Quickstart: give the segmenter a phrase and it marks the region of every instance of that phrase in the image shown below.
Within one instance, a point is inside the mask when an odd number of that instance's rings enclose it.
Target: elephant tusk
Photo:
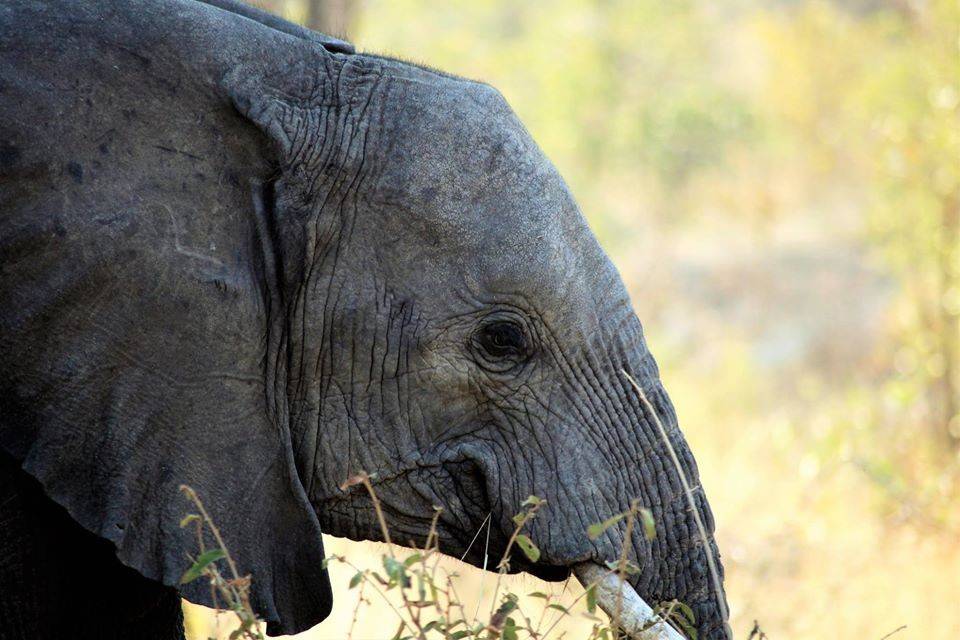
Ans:
[[[575,565],[572,570],[585,589],[594,584],[597,603],[604,612],[633,640],[684,640],[683,636],[653,611],[632,587],[618,576],[598,564],[588,562]]]

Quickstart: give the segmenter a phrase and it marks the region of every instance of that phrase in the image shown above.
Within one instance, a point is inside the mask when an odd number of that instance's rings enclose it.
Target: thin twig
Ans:
[[[886,640],[892,636],[907,628],[907,625],[902,625],[897,628],[883,636],[880,640]]]
[[[586,585],[580,595],[573,600],[567,608],[570,609],[574,607],[579,601],[585,597],[590,589],[596,587],[597,581],[587,586]],[[545,639],[561,620],[563,616],[559,616],[553,623],[543,634],[541,638]]]
[[[623,585],[625,578],[627,563],[628,543],[631,539],[634,526],[635,517],[639,506],[639,501],[635,498],[631,503],[627,516],[626,530],[620,556],[618,560],[617,569],[617,574],[620,587],[617,594],[617,600],[616,613],[612,622],[615,628],[619,625],[622,615],[623,593]]]
[[[483,595],[483,590],[488,566],[490,533],[491,528],[490,515],[489,513],[485,521],[487,524],[486,538],[483,555],[483,565],[481,574],[477,604],[474,615],[474,621],[478,620],[479,610]],[[481,531],[478,530],[478,536]]]
[[[408,626],[402,614],[379,587],[379,586],[372,581],[368,580],[365,580],[375,591],[391,608],[404,625]],[[353,569],[359,573],[365,573],[356,566],[348,561],[344,560],[344,564]]]
[[[715,589],[718,607],[724,621],[728,620],[728,611],[723,596],[723,588],[712,552],[706,530],[697,508],[693,493],[676,453],[670,441],[666,431],[657,413],[641,387],[628,372],[622,370],[655,422],[664,443],[668,450],[671,460],[677,471],[679,476],[699,533],[703,543],[708,566]]]
[[[498,575],[493,595],[490,613],[490,618],[492,618],[497,607],[497,597],[503,576],[509,563],[510,552],[518,536],[528,520],[532,518],[540,508],[540,506],[547,501],[543,500],[530,505],[525,512],[509,538],[501,559],[497,566],[498,570]]]
[[[360,586],[358,593],[358,600],[353,612],[353,615],[349,629],[348,636],[347,635],[348,640],[352,640],[354,631],[358,618],[359,611],[364,601],[363,596],[364,590],[367,584],[368,580],[362,580]]]
[[[195,491],[190,487],[186,485],[180,485],[180,490],[192,501],[193,501],[200,512],[203,519],[210,528],[219,547],[223,551],[232,575],[234,579],[239,579],[240,577],[237,567],[227,548],[218,528],[215,524]]]
[[[469,544],[464,552],[461,556],[460,560],[464,561],[466,556],[469,552],[472,546],[479,536],[483,529],[487,524],[491,517],[491,511],[486,517],[478,528],[476,533]]]

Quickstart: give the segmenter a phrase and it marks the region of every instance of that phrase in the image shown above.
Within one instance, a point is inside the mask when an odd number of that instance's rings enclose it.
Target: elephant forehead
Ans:
[[[377,151],[381,159],[367,196],[388,219],[375,216],[377,233],[390,235],[392,250],[403,256],[416,255],[420,261],[479,292],[498,291],[523,294],[551,307],[572,305],[597,285],[598,276],[606,278],[612,269],[558,172],[545,156],[499,92],[487,85],[406,67],[387,79],[386,101],[373,110],[384,113]]]
[[[506,223],[516,231],[517,226],[542,227],[563,211],[564,200],[568,198],[563,181],[529,135],[501,95],[495,90],[483,84],[448,77],[427,75],[425,79],[391,78],[397,88],[386,92],[389,97],[384,108],[392,116],[384,119],[380,166],[373,190],[373,197],[411,210],[412,214],[428,216],[436,223],[459,227]]]
[[[392,249],[405,255],[415,254],[436,264],[448,263],[454,271],[460,271],[493,289],[516,288],[526,283],[533,287],[545,287],[551,280],[568,282],[583,270],[582,262],[589,257],[596,259],[599,250],[586,224],[562,183],[549,184],[546,180],[533,184],[514,184],[497,181],[475,184],[469,198],[446,197],[441,186],[428,182],[418,186],[404,185],[400,191],[382,195],[377,207],[384,210],[390,219],[387,225],[377,227],[377,232],[389,234]]]

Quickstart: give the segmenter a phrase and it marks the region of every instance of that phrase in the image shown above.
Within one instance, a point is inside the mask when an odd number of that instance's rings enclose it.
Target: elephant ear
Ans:
[[[57,3],[16,3],[0,32],[16,59],[1,66],[0,136],[5,152],[0,181],[0,443],[79,524],[114,543],[119,560],[148,577],[175,586],[200,550],[194,527],[179,524],[194,508],[179,488],[188,484],[203,500],[241,574],[252,576],[252,603],[272,634],[301,632],[326,618],[333,604],[319,522],[301,484],[292,453],[286,374],[284,264],[292,265],[298,231],[286,231],[283,206],[274,212],[261,187],[280,163],[290,170],[291,156],[265,151],[263,131],[278,132],[265,105],[272,91],[251,91],[269,76],[268,64],[254,65],[243,86],[250,116],[239,114],[224,94],[224,85],[248,51],[265,58],[284,50],[280,68],[292,57],[332,56],[315,44],[283,34],[200,3],[134,3],[118,8],[107,3],[81,2],[62,12]],[[190,600],[211,606],[209,585],[201,579],[181,587]],[[47,86],[71,86],[71,91],[49,92]]]
[[[374,159],[364,156],[369,130],[365,115],[380,79],[381,67],[375,59],[362,56],[330,54],[325,47],[314,47],[306,52],[290,56],[281,63],[267,66],[254,62],[236,67],[225,76],[223,84],[236,110],[260,130],[269,147],[277,172],[271,182],[268,206],[279,246],[278,269],[283,293],[288,299],[300,285],[300,276],[312,267],[306,261],[336,234],[336,227],[341,221],[339,207],[360,178],[362,170],[374,164]],[[338,201],[339,206],[323,206]]]

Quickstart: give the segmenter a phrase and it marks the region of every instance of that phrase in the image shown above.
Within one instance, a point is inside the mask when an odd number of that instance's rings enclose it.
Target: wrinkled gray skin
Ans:
[[[258,14],[241,17],[230,2],[34,2],[18,0],[0,5],[0,368],[0,444],[80,525],[115,544],[121,562],[153,580],[175,585],[196,542],[177,523],[189,509],[176,487],[187,482],[206,500],[244,571],[253,572],[255,605],[274,633],[302,631],[327,616],[331,599],[319,532],[359,539],[379,539],[371,503],[362,490],[338,490],[341,481],[362,469],[373,474],[395,541],[423,541],[435,504],[445,508],[439,525],[443,551],[459,556],[490,513],[492,557],[499,556],[524,498],[533,493],[549,501],[529,529],[543,556],[535,566],[517,556],[511,567],[553,580],[566,578],[573,562],[615,559],[623,541],[623,526],[591,543],[586,527],[626,508],[634,497],[653,511],[659,535],[648,543],[639,532],[626,542],[641,571],[632,582],[648,603],[677,598],[694,606],[703,639],[726,637],[702,546],[677,476],[654,426],[620,370],[636,376],[665,424],[692,485],[699,477],[620,277],[590,231],[565,184],[496,89],[396,60],[352,53],[350,46]],[[698,489],[698,510],[712,533],[711,509]],[[204,603],[207,589],[201,584],[186,587],[185,596]],[[483,563],[476,547],[466,558]]]

